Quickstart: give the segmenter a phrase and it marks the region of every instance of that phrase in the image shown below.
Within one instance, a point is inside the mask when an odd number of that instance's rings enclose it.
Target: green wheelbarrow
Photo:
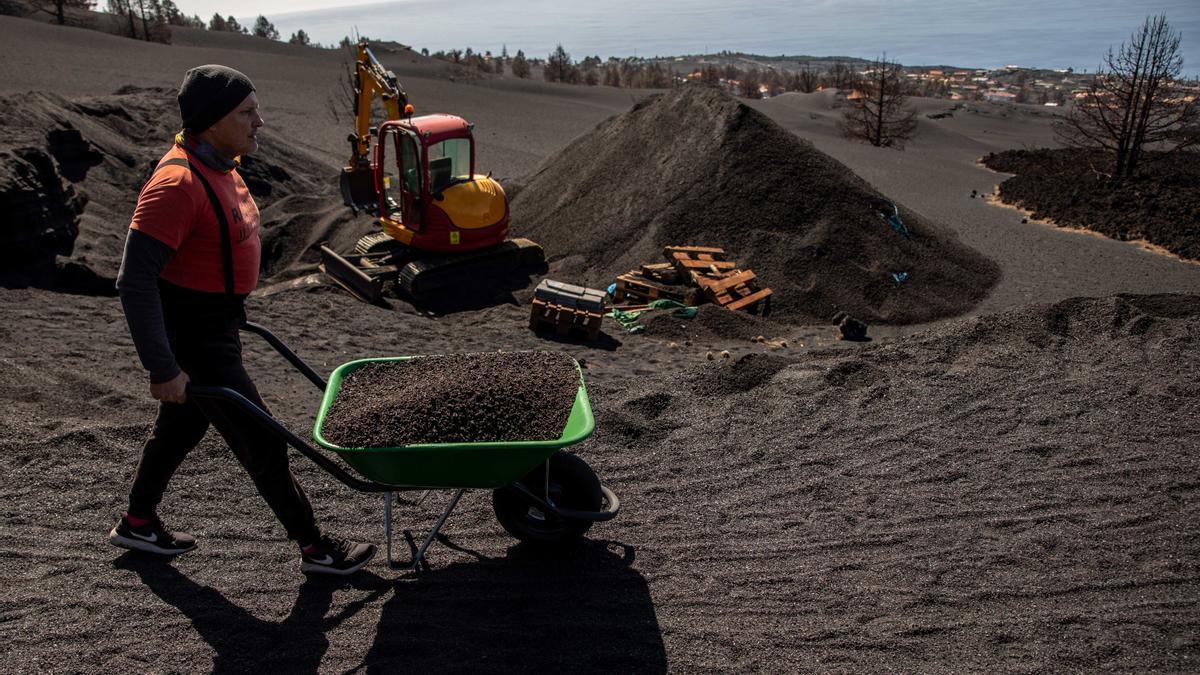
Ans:
[[[603,486],[584,460],[560,450],[587,439],[594,430],[594,420],[582,376],[567,423],[558,439],[539,441],[431,443],[384,448],[344,448],[328,442],[322,435],[323,423],[346,375],[371,362],[408,360],[419,356],[361,359],[342,364],[334,370],[328,382],[267,329],[255,323],[245,323],[241,329],[259,335],[324,393],[313,431],[315,444],[337,455],[361,477],[356,476],[238,392],[228,388],[189,385],[188,392],[202,407],[218,402],[237,407],[351,489],[383,494],[383,516],[388,564],[393,568],[406,567],[417,570],[425,566],[425,554],[467,489],[491,489],[494,513],[504,529],[518,540],[537,547],[562,547],[574,543],[595,523],[613,519],[619,511],[620,501],[612,491]],[[400,564],[393,559],[392,505],[397,492],[422,491],[421,501],[432,491],[442,489],[455,491],[437,521],[418,547],[409,531],[404,531],[412,556],[408,563]]]

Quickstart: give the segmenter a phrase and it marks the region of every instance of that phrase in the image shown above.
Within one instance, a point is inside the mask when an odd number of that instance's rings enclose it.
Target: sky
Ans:
[[[763,0],[607,0],[603,4],[548,0],[247,0],[175,0],[182,11],[209,19],[215,12],[234,16],[246,27],[261,13],[273,22],[284,39],[301,28],[312,40],[331,45],[356,30],[374,39],[393,40],[433,51],[471,47],[480,52],[522,49],[529,55],[545,55],[561,43],[574,56],[673,56],[731,51],[768,55],[878,57],[882,52],[905,65],[949,65],[963,67],[998,67],[1008,64],[1045,68],[1095,69],[1104,52],[1127,38],[1147,14],[1166,13],[1173,29],[1183,34],[1184,76],[1200,76],[1200,0]]]
[[[187,15],[198,15],[207,20],[216,12],[226,16],[231,14],[237,17],[257,16],[261,14],[271,18],[275,15],[339,7],[350,7],[369,3],[358,1],[314,0],[272,0],[232,2],[228,0],[175,0],[178,7]]]

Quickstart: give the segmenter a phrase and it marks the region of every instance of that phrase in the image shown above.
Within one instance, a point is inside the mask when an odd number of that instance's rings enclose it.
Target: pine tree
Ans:
[[[553,52],[548,56],[546,65],[543,71],[543,76],[546,81],[553,82],[564,82],[569,80],[571,67],[571,57],[565,50],[562,44],[558,44]]]
[[[259,15],[256,19],[255,23],[253,27],[252,34],[256,37],[264,38],[272,40],[279,40],[280,36],[274,25],[264,15]]]
[[[530,77],[531,70],[527,59],[522,50],[518,50],[517,54],[513,59],[511,67],[512,72],[516,77],[524,79]]]

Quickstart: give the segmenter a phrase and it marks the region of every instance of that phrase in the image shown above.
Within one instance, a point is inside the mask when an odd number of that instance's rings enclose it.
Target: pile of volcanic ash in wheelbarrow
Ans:
[[[574,360],[565,354],[553,352],[492,353],[419,357],[410,360],[368,363],[347,375],[326,417],[323,429],[326,440],[346,448],[381,448],[423,443],[439,443],[558,439],[570,415],[580,379]]]

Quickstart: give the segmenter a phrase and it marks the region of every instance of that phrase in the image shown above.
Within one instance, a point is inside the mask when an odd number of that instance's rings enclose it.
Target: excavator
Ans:
[[[415,300],[427,298],[446,288],[461,285],[484,275],[544,266],[542,247],[527,239],[508,239],[509,203],[502,186],[489,175],[477,174],[473,129],[474,125],[453,114],[416,115],[394,73],[384,68],[364,41],[358,42],[354,81],[355,132],[348,137],[352,147],[351,158],[340,174],[340,187],[345,202],[355,213],[366,212],[376,217],[380,230],[360,238],[353,254],[339,254],[323,244],[320,249],[324,271],[344,288],[365,301],[378,303],[389,281]],[[387,119],[374,130],[370,125],[374,99],[381,98]],[[389,145],[395,157],[388,160]]]

